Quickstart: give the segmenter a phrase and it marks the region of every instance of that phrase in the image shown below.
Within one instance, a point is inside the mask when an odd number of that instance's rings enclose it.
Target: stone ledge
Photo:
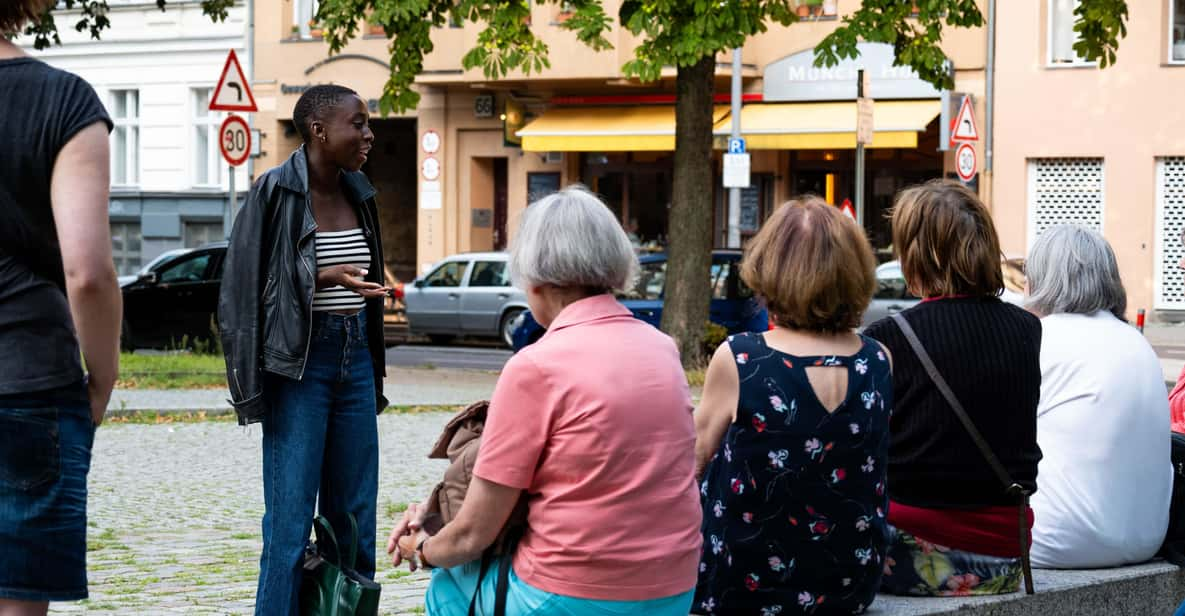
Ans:
[[[879,595],[867,614],[878,616],[958,614],[962,616],[1025,616],[1037,614],[1041,616],[1170,616],[1185,597],[1185,571],[1162,560],[1145,564],[1113,569],[1083,570],[1034,570],[1036,594],[1028,597],[1022,593],[986,597],[914,598]]]

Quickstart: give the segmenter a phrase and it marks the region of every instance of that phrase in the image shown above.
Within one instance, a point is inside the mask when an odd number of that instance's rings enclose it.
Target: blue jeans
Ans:
[[[0,598],[34,602],[77,600],[87,598],[86,557],[86,516],[87,480],[95,431],[88,403],[79,401],[67,401],[31,394],[23,398],[0,397]]]
[[[686,616],[691,608],[694,589],[669,597],[638,601],[592,600],[560,595],[538,589],[522,581],[510,567],[506,608],[507,616],[617,616],[626,615],[667,616]],[[480,560],[451,568],[433,570],[425,600],[427,616],[467,616],[472,598],[479,590],[480,564]],[[496,584],[499,559],[494,559],[485,576],[481,578],[479,603],[476,610],[476,614],[490,614],[494,612]]]
[[[351,540],[347,514],[352,513],[357,520],[359,536],[357,572],[373,578],[375,566],[378,443],[374,378],[366,331],[365,310],[351,316],[314,312],[310,349],[301,381],[266,374],[265,387],[269,410],[263,421],[263,478],[266,511],[262,521],[263,548],[255,614],[288,616],[297,613],[301,567],[315,509],[329,520],[343,547]]]

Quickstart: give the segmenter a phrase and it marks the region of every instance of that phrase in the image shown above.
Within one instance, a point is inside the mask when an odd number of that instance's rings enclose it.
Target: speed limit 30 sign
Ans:
[[[973,180],[977,171],[977,163],[976,154],[973,146],[968,143],[963,143],[957,148],[955,159],[956,165],[956,169],[959,179],[966,183]]]
[[[249,158],[251,150],[251,132],[246,122],[242,117],[231,115],[226,118],[220,127],[219,136],[219,146],[224,159],[232,166],[242,165]]]

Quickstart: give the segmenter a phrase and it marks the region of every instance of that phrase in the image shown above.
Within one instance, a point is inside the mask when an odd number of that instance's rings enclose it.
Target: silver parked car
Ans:
[[[917,304],[920,300],[909,293],[900,265],[898,261],[890,261],[876,267],[877,289],[870,304],[863,317],[862,327],[866,327],[881,319],[900,312]]]
[[[428,274],[416,279],[413,284],[405,289],[406,313],[411,334],[427,335],[435,343],[447,342],[458,336],[498,337],[510,347],[514,321],[528,306],[524,292],[512,286],[507,269],[508,254],[504,252],[482,252],[453,255],[435,264]]]

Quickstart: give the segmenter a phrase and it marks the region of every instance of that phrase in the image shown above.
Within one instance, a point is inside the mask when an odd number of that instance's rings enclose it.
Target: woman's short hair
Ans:
[[[1099,311],[1108,311],[1120,319],[1125,319],[1127,296],[1119,272],[1116,258],[1109,243],[1096,231],[1077,225],[1057,225],[1044,231],[1031,250],[1026,265],[1029,293],[1026,306],[1042,316],[1062,313],[1077,314],[1092,314]]]
[[[999,240],[990,214],[976,194],[962,184],[946,180],[934,180],[905,190],[898,194],[891,217],[893,245],[910,291],[922,297],[1000,295],[1004,285],[1001,270],[1001,254]]]
[[[6,0],[0,3],[0,35],[19,33],[28,23],[38,18],[57,2],[55,0]]]
[[[307,144],[311,141],[311,125],[314,120],[323,120],[328,110],[341,104],[342,100],[349,96],[358,96],[354,90],[340,85],[327,84],[313,86],[304,92],[298,100],[293,110],[293,122],[302,138],[303,142]]]
[[[582,186],[574,185],[539,200],[528,206],[521,217],[518,230],[510,245],[509,270],[515,286],[523,289],[538,285],[585,288],[592,294],[626,289],[631,283],[638,269],[638,261],[627,235],[610,209],[599,199]]]
[[[818,197],[808,196],[787,202],[778,208],[747,245],[741,268],[742,279],[752,289],[763,297],[771,316],[778,325],[799,330],[823,332],[837,332],[857,328],[876,288],[875,259],[866,236],[856,223]]]

